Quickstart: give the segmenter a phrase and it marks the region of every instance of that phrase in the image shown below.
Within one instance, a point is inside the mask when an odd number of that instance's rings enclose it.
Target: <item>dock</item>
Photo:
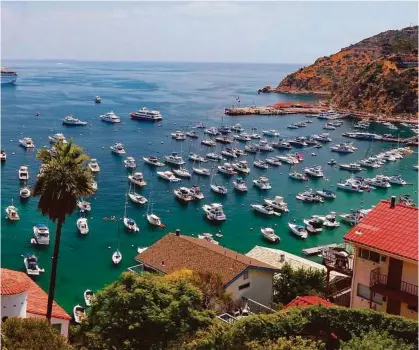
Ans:
[[[330,244],[328,245],[317,246],[310,248],[302,249],[302,253],[307,256],[317,255],[319,254],[323,251],[330,248],[335,248],[339,246],[339,244]]]

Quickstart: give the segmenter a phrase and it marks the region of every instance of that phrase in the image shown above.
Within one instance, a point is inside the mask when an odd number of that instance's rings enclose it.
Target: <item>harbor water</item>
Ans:
[[[257,94],[257,89],[267,84],[275,85],[287,74],[299,68],[292,65],[260,65],[240,64],[97,62],[10,61],[6,64],[19,72],[19,78],[16,86],[2,86],[1,146],[7,153],[7,161],[1,165],[2,267],[24,271],[22,254],[33,252],[39,257],[39,265],[47,271],[35,279],[47,291],[55,225],[37,211],[37,198],[30,198],[25,202],[20,201],[17,171],[21,165],[28,165],[30,174],[29,185],[33,186],[40,165],[35,157],[37,148],[49,145],[48,136],[60,132],[84,148],[89,156],[98,160],[101,170],[97,176],[98,192],[89,199],[93,209],[88,216],[89,234],[81,237],[76,228],[77,212],[66,219],[62,234],[56,293],[56,299],[68,312],[75,304],[83,302],[83,290],[96,290],[116,279],[120,273],[136,263],[137,247],[147,247],[169,232],[180,229],[182,234],[196,236],[204,232],[223,234],[223,238],[217,238],[221,245],[245,254],[256,245],[278,248],[300,256],[303,248],[341,242],[343,235],[351,228],[343,223],[338,229],[327,229],[302,241],[289,232],[287,222],[300,222],[314,214],[347,213],[352,209],[369,208],[380,200],[406,193],[417,198],[417,173],[411,166],[417,163],[417,154],[407,155],[401,160],[386,163],[380,169],[362,171],[359,176],[372,177],[377,174],[400,175],[413,185],[376,190],[360,194],[336,190],[338,180],[348,178],[351,174],[326,164],[333,157],[338,163],[355,161],[397,146],[397,144],[353,140],[358,151],[345,155],[330,152],[330,145],[348,140],[340,134],[352,130],[353,121],[348,119],[335,130],[323,130],[324,121],[312,118],[313,123],[295,130],[286,129],[288,124],[307,119],[304,115],[223,117],[224,108],[233,105],[262,105],[292,101],[313,101],[315,97],[272,94]],[[298,171],[309,165],[322,165],[326,178],[299,182],[287,177],[291,167],[285,164],[264,170],[253,167],[254,154],[246,156],[252,171],[245,178],[249,189],[247,193],[239,193],[233,189],[230,178],[220,174],[213,179],[229,188],[228,194],[222,197],[209,190],[210,179],[194,174],[190,180],[183,180],[179,183],[170,183],[157,177],[157,169],[144,164],[141,157],[155,155],[161,159],[175,150],[186,158],[190,151],[203,155],[214,150],[202,147],[199,140],[174,141],[169,134],[177,130],[184,130],[200,122],[213,126],[240,124],[248,131],[252,128],[278,130],[284,138],[328,132],[334,141],[319,148],[292,149],[304,155],[304,161],[294,167]],[[151,228],[145,218],[147,207],[128,203],[127,212],[139,224],[140,232],[128,233],[114,221],[103,219],[111,216],[122,217],[128,187],[127,174],[122,157],[111,154],[110,147],[114,142],[123,142],[128,155],[136,158],[138,170],[144,174],[148,186],[137,190],[153,203],[154,211],[167,227]],[[263,198],[272,198],[281,194],[289,206],[290,212],[280,216],[267,217],[252,211],[250,204],[263,202]],[[310,188],[335,190],[338,198],[319,204],[309,204],[296,200],[296,194]],[[202,201],[185,204],[175,199],[172,191],[181,186],[191,187],[198,184],[206,197]],[[158,124],[131,120],[128,113],[143,107],[161,110],[164,120]],[[30,242],[33,226],[42,222],[49,226],[52,238],[49,247],[35,247]],[[222,203],[228,220],[214,225],[205,218],[201,205],[210,203]],[[404,137],[412,136],[410,130],[402,126],[396,132],[374,123],[368,131]],[[272,227],[282,240],[276,245],[264,240],[260,232],[261,227]],[[60,120],[70,114],[88,122],[86,127],[65,127]],[[261,191],[252,186],[253,178],[263,175],[269,178],[273,189]],[[13,200],[22,220],[8,223],[4,210]],[[121,124],[108,124],[101,121],[99,115],[113,110],[121,119]],[[36,146],[35,151],[27,151],[17,143],[21,137],[32,137]],[[112,264],[111,255],[118,245],[118,232],[122,263],[116,267]],[[276,150],[256,157],[261,158],[288,152]],[[103,99],[100,105],[92,101],[97,94]],[[192,162],[186,160],[186,166],[192,171]],[[205,168],[217,163],[206,163]]]

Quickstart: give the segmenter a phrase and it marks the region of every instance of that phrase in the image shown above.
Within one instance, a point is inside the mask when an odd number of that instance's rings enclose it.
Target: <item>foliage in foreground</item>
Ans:
[[[417,348],[414,344],[408,344],[402,340],[389,336],[388,332],[379,333],[376,331],[372,331],[372,332],[353,338],[346,343],[342,344],[340,349],[343,350],[401,350],[413,350]]]
[[[213,313],[203,308],[203,295],[198,289],[184,279],[174,280],[169,280],[161,276],[144,273],[140,276],[130,273],[123,273],[118,281],[112,283],[96,294],[96,297],[89,311],[88,319],[82,323],[74,339],[78,346],[84,346],[90,350],[99,349],[166,349],[170,343],[210,325],[213,320]]]
[[[20,350],[24,349],[31,350],[43,350],[47,349],[62,350],[70,350],[74,348],[68,344],[65,338],[44,319],[42,318],[19,318],[11,317],[1,324],[2,342],[2,350]]]

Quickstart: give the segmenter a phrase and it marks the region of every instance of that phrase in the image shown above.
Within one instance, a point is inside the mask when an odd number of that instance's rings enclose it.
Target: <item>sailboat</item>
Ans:
[[[143,205],[147,203],[148,201],[145,197],[135,192],[135,183],[130,183],[130,188],[128,194],[128,195],[132,202]],[[132,187],[132,192],[131,190]]]
[[[124,225],[129,231],[134,232],[138,232],[139,230],[139,229],[134,219],[131,218],[127,216],[127,199],[125,202],[125,208],[123,220]]]
[[[150,201],[148,204],[147,212],[146,217],[150,225],[156,226],[162,228],[166,227],[165,226],[161,221],[160,217],[153,213],[154,201],[153,203],[152,196],[152,191],[150,188]],[[151,201],[151,205],[150,207],[150,203]]]
[[[225,187],[221,185],[216,184],[218,183],[213,183],[213,179],[215,174],[215,171],[214,171],[211,177],[210,184],[211,190],[219,194],[220,194],[224,195],[228,193],[228,189]]]
[[[117,229],[118,234],[117,245],[117,249],[112,255],[112,260],[115,265],[117,265],[121,262],[122,258],[122,255],[120,251],[119,250],[119,220],[117,223],[118,227],[118,231]]]

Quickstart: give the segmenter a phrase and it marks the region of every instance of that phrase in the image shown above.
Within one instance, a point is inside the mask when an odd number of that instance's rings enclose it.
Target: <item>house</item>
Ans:
[[[317,296],[297,296],[297,297],[285,306],[284,306],[282,310],[285,310],[296,307],[305,307],[315,305],[322,305],[327,307],[334,306],[334,304],[324,299]]]
[[[417,319],[418,315],[418,208],[410,207],[396,202],[393,196],[390,201],[383,200],[370,212],[364,217],[362,221],[344,236],[344,241],[352,245],[354,249],[354,257],[351,301],[350,306],[354,308],[368,308],[410,318]]]
[[[231,293],[232,300],[237,304],[241,302],[243,298],[250,299],[264,305],[270,305],[273,294],[273,276],[278,270],[272,266],[202,239],[182,235],[178,232],[175,234],[169,233],[135,258],[142,266],[142,271],[150,271],[164,274],[168,274],[185,268],[193,271],[202,272],[211,272],[219,275],[224,283],[226,292]]]
[[[46,317],[48,295],[29,277],[25,273],[1,268],[1,312],[2,322],[6,321],[8,317],[20,317],[24,318],[31,317]],[[68,337],[69,324],[71,317],[54,301],[53,306],[51,323],[53,327],[60,331],[63,336]]]

